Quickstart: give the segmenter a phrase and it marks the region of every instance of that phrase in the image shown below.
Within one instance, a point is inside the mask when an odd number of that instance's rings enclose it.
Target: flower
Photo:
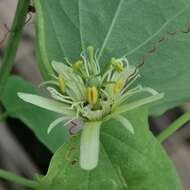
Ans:
[[[103,122],[110,119],[114,119],[120,122],[122,126],[123,126],[133,134],[134,130],[132,125],[128,119],[121,114],[148,103],[161,99],[164,95],[163,93],[159,93],[150,87],[145,87],[138,85],[134,87],[134,83],[139,77],[138,69],[130,65],[129,64],[126,58],[111,58],[110,64],[105,72],[102,71],[99,62],[96,57],[97,53],[94,53],[94,49],[91,45],[86,51],[81,53],[81,58],[72,64],[67,61],[67,65],[59,62],[52,61],[52,66],[56,74],[54,75],[52,80],[44,82],[43,84],[47,85],[47,89],[50,93],[52,99],[46,98],[41,96],[19,92],[18,96],[25,101],[40,107],[56,112],[61,113],[63,116],[52,122],[48,128],[48,133],[62,121],[66,125],[72,126],[72,131],[77,131],[82,130],[80,146],[80,164],[81,168],[88,170],[94,169],[98,165],[99,149],[99,138],[100,128]],[[146,97],[138,99],[134,99],[135,96],[141,93],[146,93]],[[133,101],[129,99],[133,96]]]

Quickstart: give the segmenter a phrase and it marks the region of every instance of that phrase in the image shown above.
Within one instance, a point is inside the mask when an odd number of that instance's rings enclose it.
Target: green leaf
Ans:
[[[24,92],[28,93],[37,94],[39,93],[39,90],[31,84],[18,77],[13,76],[11,77],[10,77],[6,84],[4,92],[2,96],[2,102],[6,109],[8,113],[8,115],[14,118],[17,118],[24,122],[36,135],[52,152],[56,151],[64,142],[67,137],[67,131],[65,127],[61,126],[57,127],[52,131],[50,135],[47,134],[47,130],[50,123],[59,117],[60,117],[60,115],[50,111],[45,110],[31,104],[27,103],[20,99],[17,95],[18,92]]]
[[[148,129],[147,112],[143,109],[128,113],[127,117],[132,123],[135,129],[135,134],[133,135],[120,125],[113,121],[106,123],[102,126],[100,131],[101,137],[100,154],[98,166],[96,169],[90,171],[82,170],[79,165],[80,135],[69,138],[71,139],[56,152],[52,160],[47,174],[40,182],[40,184],[37,190],[58,190],[63,189],[76,190],[99,190],[103,189],[116,190],[122,190],[126,189],[131,190],[161,190],[165,189],[170,190],[181,190],[182,188],[179,182],[174,169],[164,150]]]
[[[63,61],[65,56],[72,61],[78,59],[81,50],[92,44],[95,48],[99,48],[99,52],[98,57],[105,68],[109,59],[114,56],[116,57],[127,56],[131,64],[138,64],[146,51],[154,46],[156,42],[164,35],[169,32],[184,28],[190,17],[190,0],[170,0],[166,1],[162,0],[153,1],[149,0],[143,0],[139,1],[135,0],[95,0],[91,1],[83,0],[61,0],[57,1],[47,0],[35,0],[38,17],[38,45],[39,53],[42,58],[40,64],[43,73],[50,73],[47,69],[48,61],[51,62],[52,60]],[[189,80],[189,75],[190,69],[189,64],[190,56],[189,52],[190,46],[190,33],[178,33],[164,42],[160,46],[157,51],[146,60],[144,66],[141,70],[142,78],[138,81],[143,85],[149,86],[160,92],[164,92],[167,96],[152,107],[152,113],[159,114],[170,108],[190,100],[189,91],[190,91]]]
[[[67,12],[64,11],[64,7],[61,1],[48,1],[50,2],[36,0],[35,4],[37,11],[38,18],[37,23],[37,43],[38,55],[40,63],[39,63],[43,76],[46,78],[51,77],[48,75],[53,72],[49,63],[53,60],[58,61],[64,61],[66,56],[71,62],[75,60],[81,52],[81,46],[80,33],[78,27],[73,23],[71,18],[69,17]],[[74,15],[79,13],[75,13],[75,8],[73,8],[68,12],[72,12]],[[75,22],[79,22],[77,17]],[[53,10],[54,14],[51,14]],[[66,3],[69,4],[71,3]]]

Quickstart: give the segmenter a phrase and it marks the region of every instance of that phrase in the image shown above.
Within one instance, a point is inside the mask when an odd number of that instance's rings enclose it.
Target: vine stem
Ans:
[[[176,131],[186,123],[189,121],[190,121],[190,111],[185,113],[176,120],[171,124],[162,132],[157,136],[158,141],[161,143],[164,141]]]
[[[9,38],[7,44],[5,48],[5,52],[3,57],[2,64],[0,70],[0,96],[2,95],[4,88],[4,86],[10,73],[11,69],[13,65],[17,50],[18,46],[21,36],[23,28],[25,24],[25,19],[27,15],[28,11],[28,7],[30,3],[30,0],[19,0],[16,11],[13,23],[10,31],[8,32],[10,33]],[[25,186],[31,188],[35,188],[37,184],[37,182],[21,177],[4,170],[0,169],[0,178],[14,182],[23,186]],[[2,119],[7,116],[6,115],[2,115],[4,116],[0,118]]]
[[[37,182],[35,182],[35,181],[24,178],[11,173],[12,172],[10,172],[0,169],[0,178],[3,178],[4,179],[18,184],[29,188],[36,188],[37,184]]]
[[[9,77],[10,72],[13,65],[17,50],[18,46],[21,36],[23,28],[25,24],[25,19],[27,15],[28,11],[28,7],[30,2],[30,0],[19,0],[18,2],[16,11],[13,23],[10,31],[8,32],[10,33],[9,38],[7,44],[5,48],[5,52],[3,57],[2,64],[0,70],[0,98],[2,94],[3,93],[4,87],[8,77]]]

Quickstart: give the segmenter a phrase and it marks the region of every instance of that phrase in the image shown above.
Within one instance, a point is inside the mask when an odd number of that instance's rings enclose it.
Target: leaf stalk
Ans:
[[[157,136],[158,141],[161,143],[163,142],[175,132],[180,128],[186,123],[189,121],[190,121],[190,111],[185,113],[176,120],[171,124],[162,132]]]
[[[28,7],[30,2],[29,0],[19,0],[18,2],[16,11],[13,23],[10,31],[8,32],[10,33],[9,38],[7,44],[5,48],[5,52],[3,57],[2,64],[0,70],[0,98],[2,94],[4,89],[5,84],[8,78],[12,68],[16,54],[18,46],[21,36],[23,28],[25,24],[25,19],[27,15],[28,11]]]
[[[37,186],[37,182],[33,181],[35,180],[30,180],[16,175],[11,173],[12,172],[10,172],[0,169],[0,178],[3,178],[4,179],[18,184],[29,188],[35,188]]]

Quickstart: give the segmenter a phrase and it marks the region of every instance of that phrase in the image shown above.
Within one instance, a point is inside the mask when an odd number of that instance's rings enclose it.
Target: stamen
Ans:
[[[111,61],[111,63],[114,69],[118,72],[122,72],[124,70],[123,63],[114,58],[112,58]]]
[[[97,67],[98,63],[95,61],[94,56],[94,48],[92,46],[88,46],[90,47],[87,47],[87,52],[89,59],[89,63],[91,70],[91,72],[95,75],[99,74],[98,69],[98,65]]]
[[[95,56],[94,57],[97,68],[97,72],[100,73],[101,72],[100,65],[99,65],[97,57],[98,53],[98,48],[95,52]]]
[[[110,71],[108,74],[107,80],[108,82],[112,80],[113,69],[111,70]]]
[[[63,94],[65,91],[65,85],[64,76],[60,74],[59,73],[58,80],[60,89]]]
[[[106,77],[108,82],[109,81],[108,78],[109,74],[112,72],[113,68],[110,67],[109,70],[106,71],[102,77],[102,81],[101,79],[102,83],[105,79],[106,81]]]
[[[68,66],[72,66],[72,65],[68,59],[69,58],[64,57],[64,59],[68,65]]]
[[[65,103],[72,104],[71,98],[67,96],[64,96],[55,89],[51,87],[47,87],[47,89],[50,93],[52,97],[53,98],[57,100],[61,101]]]
[[[128,58],[123,57],[125,58],[121,58],[117,60],[122,63],[124,63],[127,67],[129,64],[129,63],[127,59]]]
[[[110,96],[109,95],[105,90],[101,89],[101,90],[108,100],[109,98],[110,100]]]
[[[97,103],[98,99],[98,92],[96,87],[94,86],[92,87],[88,87],[87,90],[87,99],[89,104],[94,105]]]
[[[79,55],[82,57],[84,63],[85,69],[87,76],[91,76],[89,74],[89,71],[87,61],[85,56],[83,52]]]
[[[78,70],[76,69],[80,69],[83,64],[83,61],[81,60],[77,60],[73,65],[72,63],[72,68]]]
[[[128,84],[126,84],[126,85],[121,92],[122,95],[135,81],[141,76],[138,74],[135,76],[134,75],[134,79],[133,77],[130,82],[130,79]],[[127,82],[128,82],[128,81],[127,80]]]
[[[113,87],[113,91],[115,95],[116,94],[121,91],[122,88],[124,84],[124,81],[120,79],[116,81]]]
[[[124,94],[120,93],[122,95],[116,99],[114,105],[113,104],[113,109],[120,105],[121,105],[129,98],[134,95],[138,93],[141,93],[143,91],[143,87],[140,85],[136,86],[138,87],[133,88],[128,91],[127,90]]]

